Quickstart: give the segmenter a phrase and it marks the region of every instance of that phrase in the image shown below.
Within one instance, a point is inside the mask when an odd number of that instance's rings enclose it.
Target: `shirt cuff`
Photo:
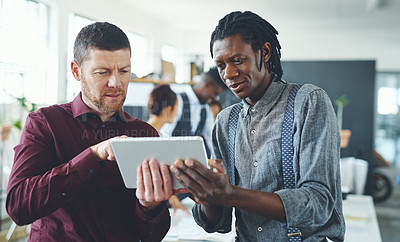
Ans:
[[[104,161],[99,161],[89,148],[87,148],[72,159],[70,163],[74,171],[78,172],[79,176],[77,177],[82,181],[86,180],[94,176],[101,170],[104,165]]]
[[[170,218],[169,211],[166,205],[166,202],[162,202],[160,211],[153,216],[153,217],[146,214],[145,214],[141,208],[138,200],[136,200],[136,215],[138,219],[137,223],[142,224],[141,228],[147,228],[149,229],[165,219],[166,217]]]
[[[210,233],[216,232],[221,233],[227,233],[231,231],[232,227],[232,208],[224,207],[223,208],[223,212],[222,216],[220,220],[217,224],[212,227],[208,226],[207,222],[203,219],[201,210],[201,206],[200,204],[196,204],[192,207],[192,211],[194,218],[195,222],[207,232]]]
[[[137,205],[143,214],[149,217],[156,217],[164,208],[165,206],[166,208],[167,202],[165,201],[161,202],[155,209],[150,212],[152,215],[150,215],[144,211],[145,209],[146,208],[142,205],[141,205],[139,201],[137,201]]]
[[[293,193],[293,189],[284,189],[274,192],[279,196],[284,208],[286,219],[286,223],[289,228],[290,227],[297,227],[298,225],[299,210],[305,209],[303,208],[305,207],[300,208],[298,204],[303,204],[299,201],[307,201],[307,198],[301,196],[300,192]]]
[[[169,230],[171,224],[171,220],[168,208],[166,206],[164,202],[158,214],[153,217],[147,215],[141,210],[138,199],[136,201],[135,218],[135,228],[141,241],[161,241]]]

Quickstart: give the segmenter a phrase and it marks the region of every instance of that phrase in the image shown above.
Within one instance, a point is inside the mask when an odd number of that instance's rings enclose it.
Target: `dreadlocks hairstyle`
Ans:
[[[215,41],[219,40],[239,34],[245,42],[251,44],[252,48],[255,52],[260,52],[260,63],[259,70],[261,70],[263,61],[262,47],[265,42],[269,42],[271,45],[271,57],[268,62],[268,68],[270,72],[273,72],[282,78],[283,73],[280,60],[281,56],[281,52],[280,51],[281,47],[277,38],[278,33],[276,29],[268,22],[255,13],[248,11],[242,12],[236,11],[226,15],[226,16],[221,19],[213,32],[211,36],[210,47],[211,57],[213,57],[213,46]]]

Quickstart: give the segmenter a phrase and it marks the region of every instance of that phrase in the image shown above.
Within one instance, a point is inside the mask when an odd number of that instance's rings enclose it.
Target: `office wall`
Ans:
[[[282,47],[282,59],[287,61],[294,60],[334,60],[338,61],[347,60],[376,60],[375,68],[379,71],[400,71],[400,31],[394,32],[386,29],[384,23],[380,30],[364,28],[355,29],[346,29],[338,27],[327,27],[323,29],[318,29],[314,28],[310,29],[295,30],[286,28],[280,29],[279,39]]]
[[[373,129],[374,125],[375,75],[375,61],[283,61],[282,64],[284,72],[283,79],[289,82],[310,83],[322,87],[327,93],[334,104],[334,98],[346,94],[350,102],[344,107],[343,116],[343,129],[350,129],[352,132],[348,148],[341,149],[341,157],[348,157],[354,156],[369,161],[369,177],[366,188],[368,193],[370,188],[371,171],[373,158],[373,144],[374,138]],[[333,104],[333,105],[337,112],[337,105]]]
[[[283,61],[282,65],[284,72],[283,78],[289,82],[308,83],[314,84],[324,89],[332,100],[336,112],[338,107],[334,104],[334,99],[342,95],[346,95],[350,101],[344,108],[343,115],[343,129],[348,129],[352,130],[352,134],[348,148],[342,150],[342,156],[352,156],[358,153],[362,153],[360,158],[371,160],[372,156],[373,142],[374,101],[375,77],[375,61]]]

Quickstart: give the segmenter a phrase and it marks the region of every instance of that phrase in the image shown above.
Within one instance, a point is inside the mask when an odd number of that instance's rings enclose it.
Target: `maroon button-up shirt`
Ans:
[[[170,227],[170,217],[168,209],[164,206],[155,217],[149,217],[143,213],[136,198],[134,189],[126,189],[116,163],[109,161],[98,161],[91,151],[89,147],[107,139],[121,135],[125,135],[133,137],[144,136],[158,136],[157,131],[147,123],[131,117],[123,111],[116,113],[106,124],[84,104],[80,93],[72,103],[50,106],[29,114],[19,143],[15,148],[15,158],[8,185],[6,207],[11,218],[19,225],[32,223],[29,241],[161,241]]]

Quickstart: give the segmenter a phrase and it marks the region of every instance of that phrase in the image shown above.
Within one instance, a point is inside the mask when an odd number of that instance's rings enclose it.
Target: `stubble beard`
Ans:
[[[103,114],[107,114],[115,112],[116,112],[123,109],[122,108],[126,98],[126,92],[125,90],[121,88],[115,89],[110,89],[105,91],[101,91],[99,99],[89,86],[84,78],[81,79],[82,88],[82,92],[85,97],[90,101],[92,105],[94,105],[97,110],[98,111]],[[116,94],[114,93],[118,93],[122,95],[123,99],[118,103],[112,102],[114,103],[106,103],[105,99],[105,95],[108,94]]]

